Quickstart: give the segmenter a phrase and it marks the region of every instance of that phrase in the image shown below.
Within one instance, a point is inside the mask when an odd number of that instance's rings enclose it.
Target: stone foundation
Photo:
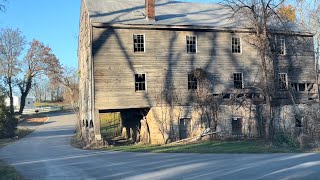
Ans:
[[[190,126],[188,123],[188,130],[183,132],[188,132],[188,137],[193,137],[198,136],[207,128],[212,126],[212,120],[211,125],[201,109],[190,106],[178,106],[174,107],[160,106],[152,107],[146,117],[146,123],[142,123],[142,128],[147,124],[150,136],[150,144],[163,144],[181,139],[181,122],[185,122],[183,119],[190,121]],[[219,132],[219,135],[226,138],[235,136],[235,125],[234,120],[242,121],[241,126],[242,127],[237,129],[242,132],[236,136],[251,138],[256,138],[262,136],[264,129],[264,119],[265,105],[248,105],[244,106],[234,105],[220,105],[216,112],[217,125],[216,132]],[[295,127],[297,108],[301,111],[308,106],[300,103],[298,106],[288,105],[278,106],[273,108],[274,118],[274,128],[291,129]]]

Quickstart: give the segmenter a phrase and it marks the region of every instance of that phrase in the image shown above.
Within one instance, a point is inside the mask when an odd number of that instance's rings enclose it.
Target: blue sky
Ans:
[[[8,0],[6,13],[0,13],[0,27],[4,28],[8,27],[13,28],[18,28],[22,31],[28,42],[32,41],[34,38],[48,45],[52,48],[53,52],[60,60],[64,65],[77,67],[77,48],[78,42],[77,37],[79,26],[80,0]]]

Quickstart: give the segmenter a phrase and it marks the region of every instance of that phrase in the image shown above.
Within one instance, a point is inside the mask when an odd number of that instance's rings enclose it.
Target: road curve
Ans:
[[[19,172],[27,179],[132,179],[228,179],[320,179],[320,154],[309,153],[301,154],[192,154],[167,154],[112,152],[90,151],[77,149],[70,146],[70,138],[74,132],[75,116],[71,114],[52,114],[49,120],[25,138],[5,147],[0,150],[0,158],[10,164],[16,167]]]

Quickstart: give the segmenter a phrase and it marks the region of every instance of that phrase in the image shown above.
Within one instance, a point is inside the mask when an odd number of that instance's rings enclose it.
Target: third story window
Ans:
[[[134,52],[143,52],[145,51],[144,40],[144,35],[139,34],[135,34],[133,35],[134,47]]]
[[[198,85],[198,83],[197,78],[193,75],[195,74],[188,74],[188,90],[196,90]]]
[[[233,77],[234,79],[234,88],[237,89],[243,89],[243,73],[234,73]]]
[[[279,90],[287,90],[287,74],[285,73],[279,73]]]
[[[240,38],[236,37],[232,37],[232,53],[241,53],[241,43]]]
[[[197,41],[196,36],[186,36],[187,49],[187,53],[196,53],[197,51],[197,46],[196,48],[197,44]]]
[[[135,91],[145,91],[146,89],[146,75],[144,74],[135,74]]]

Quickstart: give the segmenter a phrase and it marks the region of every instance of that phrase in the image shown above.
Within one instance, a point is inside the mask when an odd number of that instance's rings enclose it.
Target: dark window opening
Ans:
[[[302,83],[299,83],[299,91],[305,91],[306,88],[305,87],[306,84]]]
[[[232,53],[241,53],[241,45],[240,38],[234,37],[232,37]]]
[[[144,74],[135,74],[135,91],[145,91],[146,89],[146,75]]]
[[[187,53],[196,53],[197,49],[197,41],[196,36],[186,36],[187,49]]]
[[[298,91],[298,84],[296,83],[292,83],[291,86],[292,90],[294,91]]]
[[[86,120],[86,128],[88,128],[89,124],[88,125],[88,120]]]
[[[83,123],[83,128],[85,125],[85,120],[83,120],[82,125]]]
[[[237,89],[243,89],[243,73],[234,73],[234,88]]]
[[[197,79],[194,74],[188,74],[188,90],[197,90],[198,86],[198,82]]]
[[[295,119],[295,127],[302,127],[302,125],[301,118],[300,118],[296,116]]]
[[[231,99],[231,94],[229,93],[227,93],[223,95],[223,99]]]
[[[285,39],[280,39],[279,54],[281,55],[285,55],[286,54],[286,50]]]
[[[288,90],[287,89],[287,74],[285,73],[279,73],[279,90],[284,91]]]
[[[145,51],[144,40],[144,35],[139,34],[141,35],[136,34],[138,35],[133,35],[134,47],[134,52],[143,52]]]
[[[90,128],[93,128],[94,126],[93,122],[94,121],[90,120]]]
[[[235,118],[232,118],[232,135],[242,135],[242,118],[237,117],[233,117]]]

